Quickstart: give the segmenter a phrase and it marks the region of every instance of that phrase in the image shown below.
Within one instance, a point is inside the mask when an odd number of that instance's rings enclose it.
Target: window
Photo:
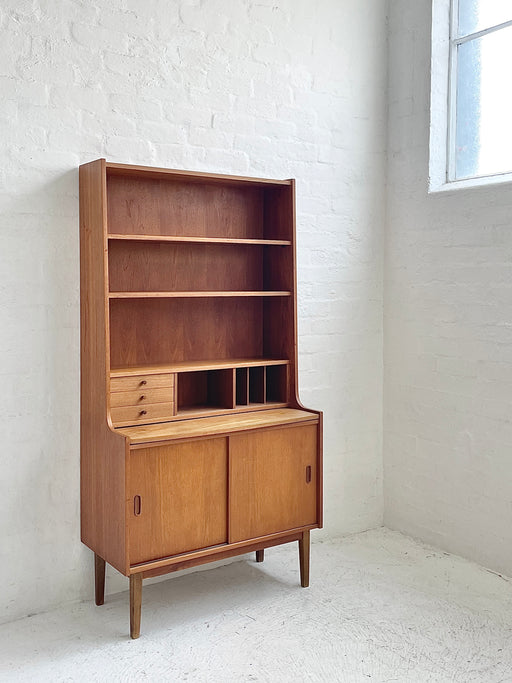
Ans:
[[[510,83],[512,68],[512,0],[434,0],[432,45],[431,134],[431,189],[447,189],[438,186],[455,183],[465,185],[496,181],[498,175],[507,175],[501,180],[511,180],[512,166],[512,90]],[[480,179],[469,183],[467,179]]]

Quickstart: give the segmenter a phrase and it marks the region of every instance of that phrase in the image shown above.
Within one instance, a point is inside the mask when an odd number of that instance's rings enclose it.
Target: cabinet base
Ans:
[[[195,564],[199,564],[241,554],[251,549],[256,551],[256,562],[264,562],[264,547],[270,547],[292,541],[298,541],[299,553],[300,582],[302,587],[309,587],[310,547],[310,530],[308,529],[288,538],[264,542],[257,544],[243,550],[238,549],[224,552],[207,558],[198,558]],[[140,571],[129,576],[130,605],[130,635],[133,640],[139,638],[140,634],[142,595],[142,588],[143,578],[147,578],[178,570],[184,568],[184,563],[181,563],[146,571]],[[95,553],[94,557],[95,575],[95,601],[97,606],[104,605],[105,571],[105,560]]]

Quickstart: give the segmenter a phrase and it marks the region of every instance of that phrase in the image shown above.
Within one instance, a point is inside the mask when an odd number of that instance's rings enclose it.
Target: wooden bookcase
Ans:
[[[130,578],[130,636],[139,637],[142,579],[251,551],[262,561],[264,548],[298,540],[302,587],[309,583],[309,532],[322,525],[322,414],[302,407],[297,394],[296,299],[294,180],[269,180],[125,165],[98,160],[80,166],[81,336],[81,530],[83,542],[95,553],[96,604],[104,604],[105,561]]]

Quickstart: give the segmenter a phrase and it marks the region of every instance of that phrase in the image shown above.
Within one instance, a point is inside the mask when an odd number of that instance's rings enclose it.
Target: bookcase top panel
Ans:
[[[204,172],[197,172],[135,165],[115,163],[106,161],[106,168],[107,174],[111,176],[113,175],[139,177],[145,177],[157,179],[161,179],[178,180],[186,182],[197,182],[217,184],[245,186],[249,185],[262,187],[277,186],[289,186],[293,183],[292,179],[284,180],[256,178],[258,177],[237,176],[225,174],[216,174]]]

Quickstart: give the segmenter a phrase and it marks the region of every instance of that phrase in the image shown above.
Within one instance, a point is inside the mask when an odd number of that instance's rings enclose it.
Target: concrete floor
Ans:
[[[434,550],[397,533],[379,529],[343,539],[312,544],[312,586],[308,589],[299,588],[296,544],[268,550],[263,565],[249,559],[209,571],[185,575],[143,588],[142,636],[135,642],[128,637],[128,593],[115,594],[99,609],[91,602],[68,605],[0,627],[0,681],[168,681],[233,682],[252,681],[284,683],[306,681],[355,683],[360,681],[421,683],[429,681],[458,683],[512,681],[512,582],[461,559]]]

